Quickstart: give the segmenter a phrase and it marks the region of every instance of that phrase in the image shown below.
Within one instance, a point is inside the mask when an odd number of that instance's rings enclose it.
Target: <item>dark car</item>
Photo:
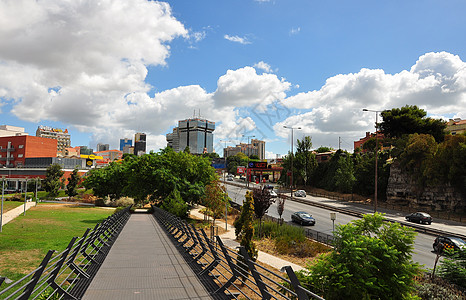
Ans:
[[[299,211],[292,214],[291,217],[292,221],[302,225],[315,225],[315,219],[308,213],[303,211]]]
[[[431,224],[432,222],[432,218],[429,214],[422,212],[416,212],[410,214],[405,217],[407,221],[421,223]]]
[[[466,249],[466,242],[463,240],[459,238],[455,237],[442,236],[438,236],[434,241],[433,246],[434,251],[437,252],[443,252],[444,249],[449,248],[453,250],[461,250]]]

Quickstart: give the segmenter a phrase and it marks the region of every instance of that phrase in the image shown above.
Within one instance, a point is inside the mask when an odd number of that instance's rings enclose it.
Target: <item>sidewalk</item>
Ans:
[[[304,268],[296,264],[287,261],[267,253],[259,250],[257,260],[268,265],[273,267],[279,270],[285,266],[291,266],[294,271],[298,271],[304,269]],[[234,249],[240,245],[235,239],[235,228],[231,225],[227,223],[227,231],[219,236],[227,247]],[[204,214],[199,212],[201,208],[198,207],[190,211],[190,216],[199,219],[204,219]],[[225,222],[220,220],[216,220],[216,225],[222,228],[225,228]]]
[[[3,226],[15,218],[24,213],[24,204],[20,206],[8,211],[8,212],[3,213],[2,222],[2,226]],[[31,202],[26,202],[26,210],[36,205],[36,202]]]

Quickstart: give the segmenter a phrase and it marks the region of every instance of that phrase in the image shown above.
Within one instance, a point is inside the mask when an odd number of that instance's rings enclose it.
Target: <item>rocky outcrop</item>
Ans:
[[[391,166],[387,189],[387,204],[400,205],[410,207],[416,210],[425,211],[439,211],[462,212],[466,211],[466,200],[464,196],[450,185],[428,186],[419,187],[406,172],[402,172],[399,164],[395,162]]]

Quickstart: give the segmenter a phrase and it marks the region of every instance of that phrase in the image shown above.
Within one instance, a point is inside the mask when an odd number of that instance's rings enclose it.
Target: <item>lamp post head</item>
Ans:
[[[367,111],[369,110],[364,108],[363,111]]]

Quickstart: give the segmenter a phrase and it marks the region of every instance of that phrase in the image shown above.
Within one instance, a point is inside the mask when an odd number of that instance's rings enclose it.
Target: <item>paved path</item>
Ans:
[[[151,214],[132,214],[128,222],[113,245],[103,264],[94,278],[84,296],[83,300],[94,300],[107,299],[111,300],[126,299],[212,299],[205,288],[174,245],[169,237]]]
[[[258,255],[257,260],[275,268],[279,270],[285,266],[291,266],[294,271],[298,271],[304,269],[304,268],[298,265],[282,259],[262,251],[258,251]],[[227,231],[219,236],[224,244],[228,247],[235,249],[240,245],[236,240],[235,232],[235,228],[229,224],[227,226]],[[204,207],[198,206],[190,211],[190,215],[194,218],[200,219],[204,219],[204,215],[198,211]],[[225,228],[225,221],[217,219],[215,224],[220,227]]]
[[[6,224],[15,218],[24,213],[24,204],[20,206],[8,211],[3,213],[2,220],[2,226]],[[26,202],[26,211],[30,208],[36,205],[36,202],[31,202],[33,201],[29,202]]]

